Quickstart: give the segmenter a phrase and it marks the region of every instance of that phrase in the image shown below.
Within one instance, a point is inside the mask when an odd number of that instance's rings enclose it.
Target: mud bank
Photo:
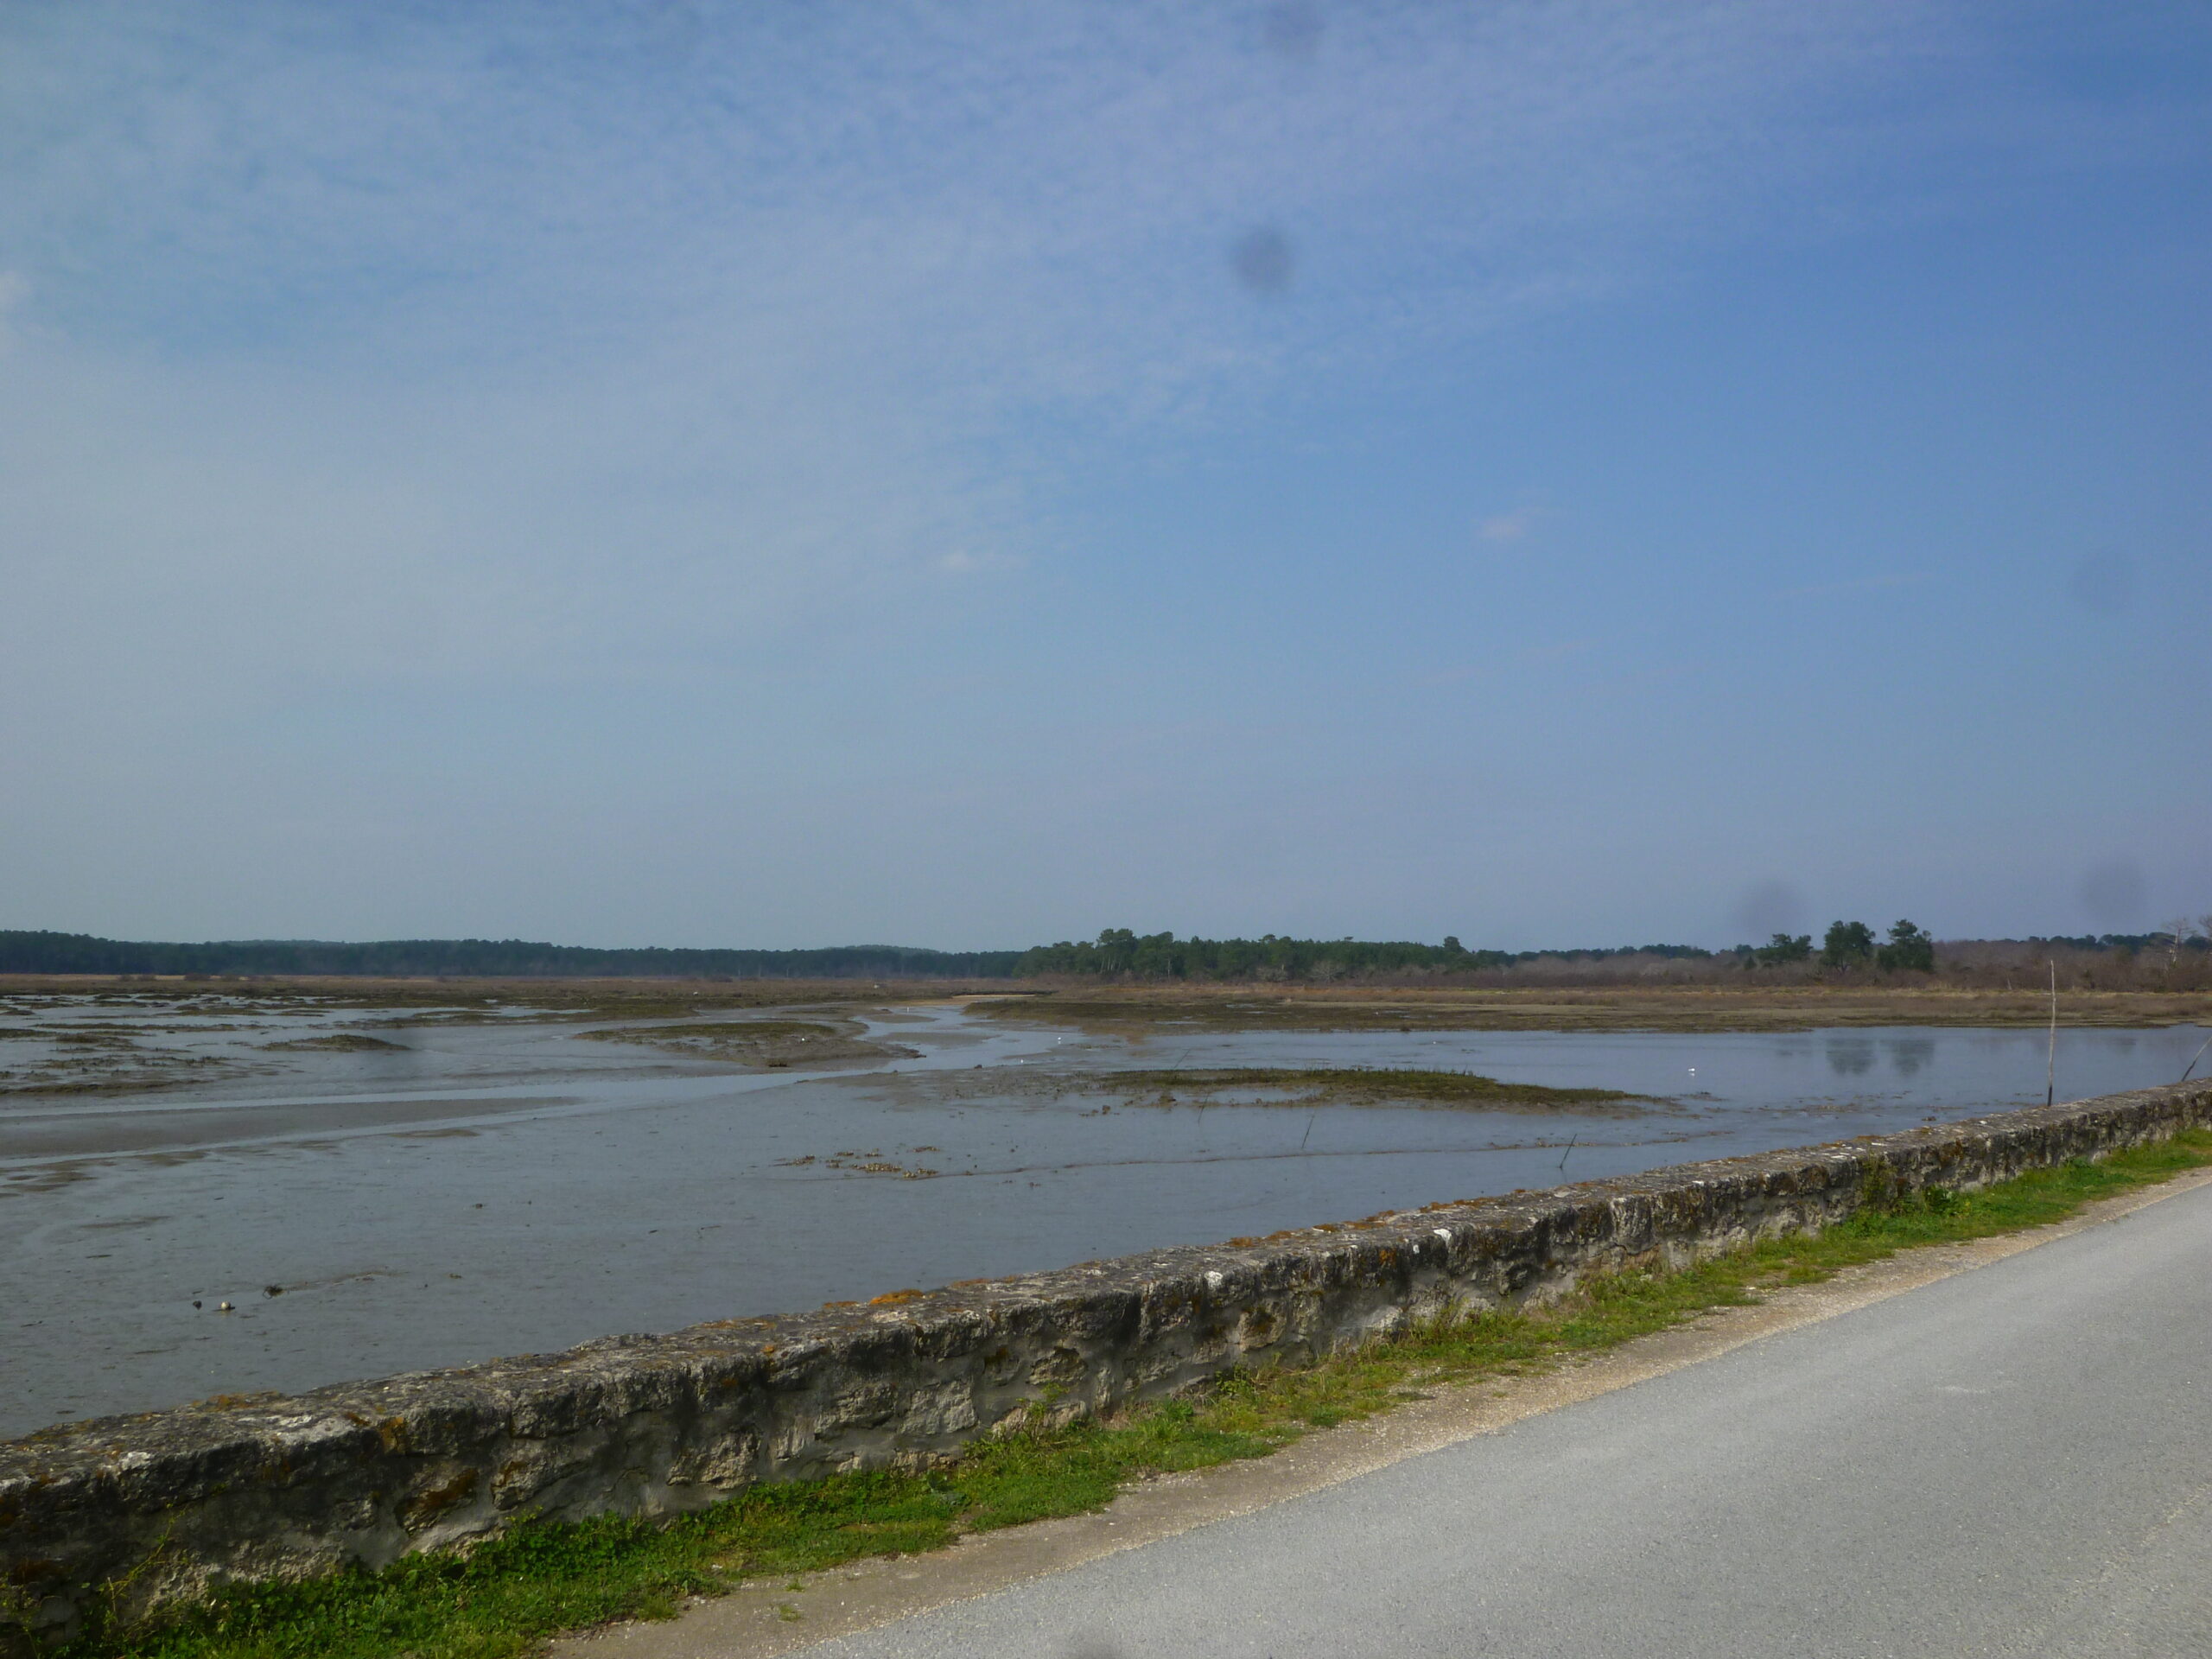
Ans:
[[[803,1479],[853,1468],[922,1465],[1034,1410],[1065,1419],[1192,1387],[1230,1367],[1311,1357],[1452,1307],[1498,1306],[1555,1297],[1587,1273],[1643,1263],[1681,1264],[1762,1236],[1823,1225],[1852,1212],[1872,1193],[1983,1185],[2031,1167],[2154,1140],[2212,1118],[2212,1085],[2190,1084],[1965,1121],[1893,1135],[1700,1164],[1206,1247],[1162,1250],[1048,1273],[893,1294],[820,1313],[698,1325],[663,1337],[613,1337],[567,1351],[281,1396],[219,1399],[187,1408],[73,1425],[0,1446],[0,1617],[44,1639],[66,1636],[96,1596],[113,1595],[128,1613],[231,1580],[301,1575],[463,1541],[528,1513],[572,1518],[612,1510],[654,1516],[702,1507],[757,1481]]]

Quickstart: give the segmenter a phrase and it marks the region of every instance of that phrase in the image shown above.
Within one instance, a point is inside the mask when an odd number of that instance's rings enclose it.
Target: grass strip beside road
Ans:
[[[1770,1241],[1680,1272],[1608,1274],[1549,1308],[1443,1319],[1321,1363],[1227,1376],[1198,1397],[1142,1407],[1114,1421],[1027,1430],[976,1445],[949,1466],[924,1475],[874,1473],[753,1489],[714,1509],[664,1523],[610,1516],[577,1523],[524,1523],[466,1552],[412,1556],[379,1573],[346,1573],[299,1584],[236,1587],[145,1628],[92,1633],[65,1650],[71,1659],[518,1659],[556,1634],[620,1618],[672,1617],[687,1598],[719,1595],[741,1580],[786,1578],[867,1557],[929,1551],[968,1534],[1103,1508],[1123,1486],[1152,1475],[1267,1455],[1313,1430],[1370,1416],[1437,1388],[1554,1364],[1667,1328],[1717,1307],[1756,1301],[1763,1287],[1814,1282],[1908,1249],[1982,1238],[2061,1221],[2088,1204],[2212,1164],[2212,1132],[2193,1129],[2164,1142],[2044,1169],[1969,1194],[1936,1191],[1868,1207],[1822,1233]]]

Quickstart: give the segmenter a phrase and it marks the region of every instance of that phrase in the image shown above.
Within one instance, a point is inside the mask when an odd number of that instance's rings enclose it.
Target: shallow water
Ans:
[[[296,1011],[162,1016],[178,1052],[234,1053],[222,1082],[154,1093],[0,1096],[0,1435],[61,1420],[558,1348],[615,1331],[649,1331],[1077,1261],[1903,1127],[2043,1100],[2045,1041],[2040,1032],[1907,1028],[1785,1033],[1256,1033],[1132,1039],[1005,1029],[937,1007],[871,1017],[870,1032],[918,1055],[864,1070],[753,1072],[577,1037],[577,1027],[518,1020],[454,1025]],[[1538,1084],[1611,1087],[1667,1098],[1635,1113],[1139,1104],[1096,1074],[1116,1066],[1441,1065]],[[2173,1080],[2205,1033],[2177,1029],[2061,1033],[2062,1099]],[[260,1043],[336,1028],[373,1029],[400,1051],[272,1055]],[[49,1007],[13,1010],[18,1022],[108,1016]]]

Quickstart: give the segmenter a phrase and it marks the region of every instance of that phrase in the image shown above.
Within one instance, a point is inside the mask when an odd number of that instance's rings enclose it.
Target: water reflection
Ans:
[[[1861,1036],[1853,1035],[1828,1038],[1825,1052],[1831,1074],[1840,1077],[1852,1077],[1865,1075],[1873,1068],[1875,1051],[1872,1039]]]
[[[1887,1039],[1885,1045],[1891,1069],[1901,1077],[1915,1077],[1933,1060],[1935,1053],[1934,1038],[1924,1036],[1908,1036]]]

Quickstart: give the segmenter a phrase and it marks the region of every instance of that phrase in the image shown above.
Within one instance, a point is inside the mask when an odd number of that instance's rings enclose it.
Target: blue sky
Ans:
[[[0,923],[159,938],[513,935],[601,944],[1014,945],[1102,928],[1436,938],[1503,947],[1738,938],[1903,913],[1947,936],[2131,929],[2212,909],[2212,13],[2196,4],[1074,4],[168,5],[20,0],[0,14]]]

